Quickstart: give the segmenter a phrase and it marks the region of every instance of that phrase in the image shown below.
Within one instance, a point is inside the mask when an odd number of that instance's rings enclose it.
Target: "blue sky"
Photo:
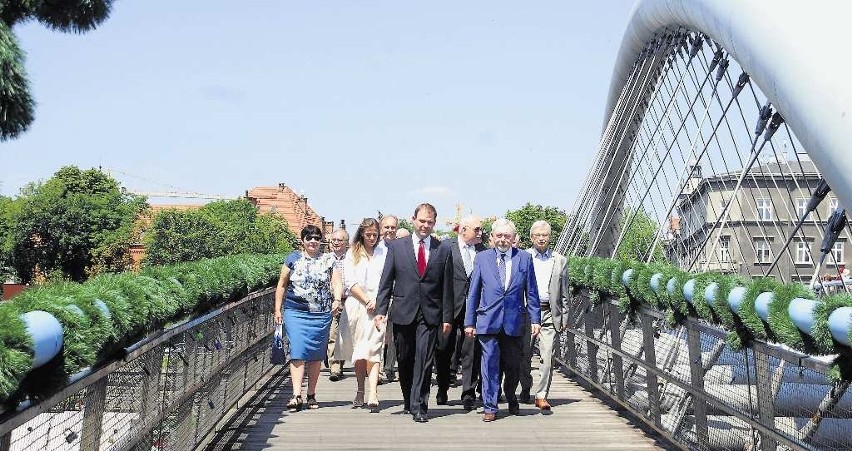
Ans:
[[[46,179],[62,165],[107,168],[127,188],[145,191],[189,191],[237,197],[252,187],[284,183],[309,197],[309,203],[328,220],[354,222],[379,210],[408,217],[416,204],[425,200],[436,205],[441,223],[453,216],[455,203],[482,216],[500,215],[528,201],[570,209],[596,150],[611,73],[633,0],[587,2],[429,1],[198,1],[116,1],[111,17],[97,30],[81,35],[55,33],[34,22],[15,28],[26,53],[32,92],[38,104],[34,126],[19,139],[0,144],[0,194],[15,195],[26,182]],[[175,203],[180,201],[156,198],[151,203]]]

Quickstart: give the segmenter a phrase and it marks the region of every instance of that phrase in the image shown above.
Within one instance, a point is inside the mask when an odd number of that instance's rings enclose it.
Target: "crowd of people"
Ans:
[[[292,412],[319,407],[315,394],[323,360],[327,362],[331,382],[341,380],[345,363],[352,365],[358,385],[351,406],[368,408],[373,413],[380,412],[378,386],[385,380],[398,379],[404,402],[403,408],[416,422],[427,423],[433,369],[437,380],[436,404],[447,404],[450,386],[461,383],[461,403],[466,411],[474,410],[480,401],[484,422],[495,421],[499,402],[507,402],[509,415],[519,414],[519,403],[532,403],[545,414],[550,412],[549,395],[555,339],[564,324],[568,277],[565,257],[549,249],[551,226],[544,220],[535,221],[529,231],[532,247],[518,250],[518,232],[513,222],[501,217],[493,222],[487,245],[483,241],[481,219],[471,215],[459,221],[457,236],[441,241],[433,235],[437,212],[430,203],[418,204],[411,219],[413,230],[398,229],[398,217],[364,218],[351,238],[344,229],[335,230],[329,237],[329,253],[321,252],[322,233],[318,227],[309,225],[300,232],[302,250],[291,253],[283,263],[275,295],[274,323],[283,325],[290,344],[290,372],[293,389],[287,408]],[[534,388],[530,362],[537,341],[540,360],[538,383]],[[307,391],[302,398],[302,384],[307,376]]]

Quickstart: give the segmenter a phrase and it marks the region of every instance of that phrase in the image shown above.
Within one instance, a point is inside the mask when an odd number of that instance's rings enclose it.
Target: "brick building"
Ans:
[[[309,205],[307,197],[297,193],[284,183],[280,183],[275,187],[256,187],[246,192],[246,197],[250,202],[258,207],[261,212],[279,215],[285,219],[291,231],[298,237],[303,227],[310,224],[320,227],[325,235],[330,234],[333,230],[334,223],[317,214]]]

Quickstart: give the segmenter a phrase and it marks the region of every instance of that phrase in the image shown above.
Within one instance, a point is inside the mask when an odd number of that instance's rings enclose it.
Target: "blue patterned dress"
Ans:
[[[291,270],[284,305],[284,328],[290,342],[290,359],[295,360],[317,361],[325,359],[331,320],[330,310],[332,301],[331,276],[335,261],[332,254],[323,254],[315,258],[299,252],[293,252],[285,259],[285,265]]]

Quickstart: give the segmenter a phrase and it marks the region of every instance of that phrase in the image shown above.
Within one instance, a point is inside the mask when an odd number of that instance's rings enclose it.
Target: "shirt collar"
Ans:
[[[551,249],[547,249],[542,253],[540,253],[537,249],[533,248],[533,255],[535,258],[539,258],[545,260],[551,257],[552,253]]]

